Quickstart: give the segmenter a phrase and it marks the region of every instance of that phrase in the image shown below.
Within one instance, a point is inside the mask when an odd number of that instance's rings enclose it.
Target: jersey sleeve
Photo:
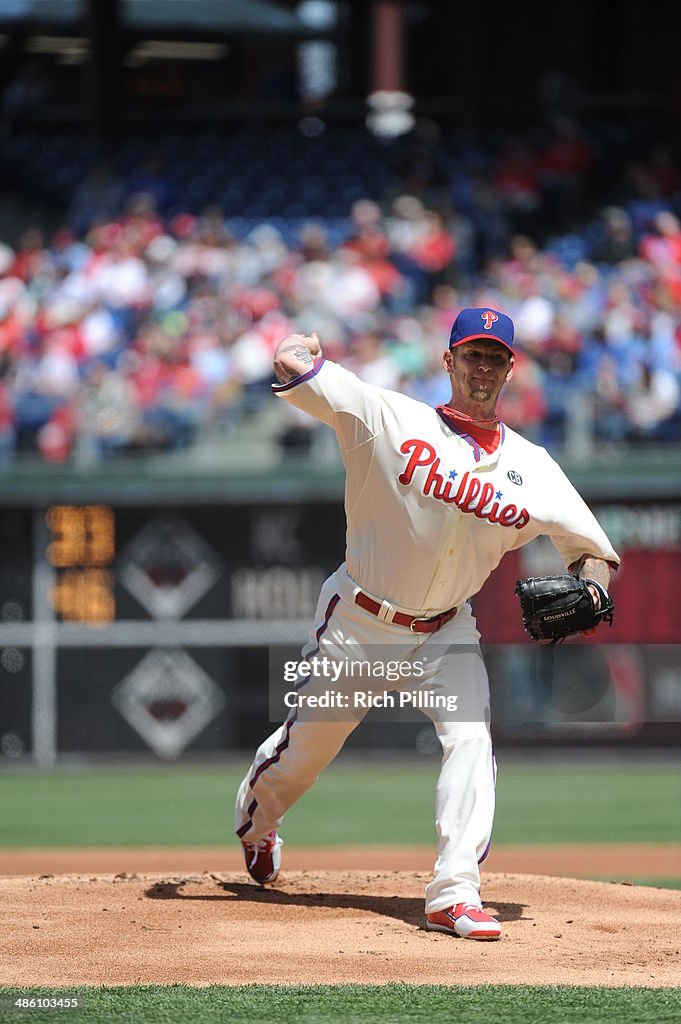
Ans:
[[[384,404],[381,398],[382,389],[364,382],[352,372],[333,362],[320,356],[309,371],[286,383],[272,385],[273,392],[296,407],[332,427],[336,432],[340,447],[347,450],[374,437],[384,429]]]
[[[620,558],[591,510],[555,461],[547,455],[550,469],[547,475],[547,486],[551,488],[553,515],[548,533],[561,556],[567,569],[585,555],[606,560],[615,570],[620,562]]]

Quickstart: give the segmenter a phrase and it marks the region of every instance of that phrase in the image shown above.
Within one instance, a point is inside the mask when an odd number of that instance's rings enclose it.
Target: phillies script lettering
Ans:
[[[410,456],[405,470],[397,477],[402,484],[410,484],[417,469],[428,468],[428,472],[422,487],[423,493],[447,504],[455,504],[463,513],[472,513],[478,518],[503,526],[521,529],[529,523],[530,517],[526,508],[519,509],[515,504],[511,503],[502,506],[498,499],[493,501],[496,491],[495,485],[488,481],[484,483],[477,477],[465,471],[454,493],[455,484],[439,473],[440,460],[431,444],[419,439],[410,439],[401,445],[400,452]]]

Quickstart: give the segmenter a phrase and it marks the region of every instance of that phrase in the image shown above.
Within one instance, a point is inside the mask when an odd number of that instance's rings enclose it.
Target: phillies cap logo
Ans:
[[[491,338],[505,346],[513,354],[514,327],[513,322],[507,314],[484,307],[463,308],[457,316],[451,328],[449,343],[450,349],[477,338]]]

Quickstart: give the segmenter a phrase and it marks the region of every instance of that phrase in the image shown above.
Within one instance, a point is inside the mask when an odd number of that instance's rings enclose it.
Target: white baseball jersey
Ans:
[[[591,511],[546,450],[530,442],[502,424],[500,445],[487,455],[471,437],[447,424],[435,409],[410,397],[368,384],[340,365],[320,357],[310,371],[285,384],[272,386],[276,394],[335,429],[346,471],[347,569],[354,582],[377,599],[388,601],[407,613],[429,616],[461,604],[477,593],[507,551],[521,547],[540,535],[549,535],[567,567],[585,554],[617,564],[620,560]]]

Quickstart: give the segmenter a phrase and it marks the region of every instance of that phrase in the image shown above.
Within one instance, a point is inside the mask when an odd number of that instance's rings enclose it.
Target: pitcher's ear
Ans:
[[[506,382],[512,378],[515,365],[515,361],[513,356],[511,356],[508,370],[505,379]]]

